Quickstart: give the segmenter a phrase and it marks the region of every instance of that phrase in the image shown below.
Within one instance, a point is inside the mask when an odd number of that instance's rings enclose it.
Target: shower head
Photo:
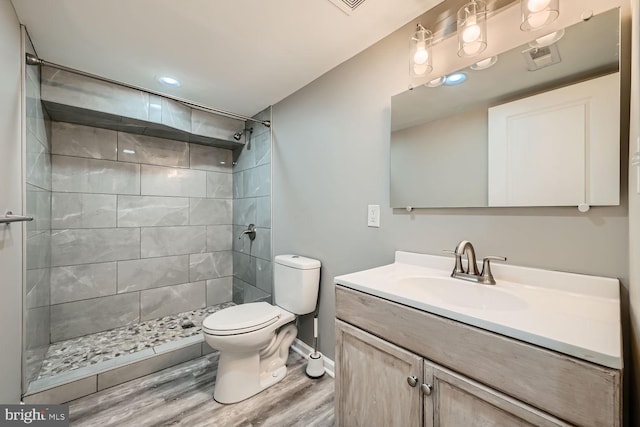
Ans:
[[[233,137],[236,141],[240,141],[241,137],[242,137],[242,133],[240,132],[238,132],[234,134]]]

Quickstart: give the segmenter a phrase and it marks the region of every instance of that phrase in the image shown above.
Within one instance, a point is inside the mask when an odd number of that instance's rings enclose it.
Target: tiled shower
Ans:
[[[27,213],[37,219],[27,227],[27,264],[25,310],[27,330],[25,334],[25,385],[36,378],[49,344],[161,317],[231,301],[238,303],[271,300],[271,134],[269,129],[261,124],[247,124],[244,148],[235,150],[81,124],[47,119],[47,112],[40,101],[40,79],[37,68],[29,67],[27,71],[27,142],[26,171]],[[237,236],[251,223],[257,225],[257,237],[253,242]],[[270,108],[256,116],[270,120]]]

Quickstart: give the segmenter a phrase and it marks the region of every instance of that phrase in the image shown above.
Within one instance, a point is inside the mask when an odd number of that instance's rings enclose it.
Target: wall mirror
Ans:
[[[467,81],[459,85],[430,87],[426,84],[393,96],[391,102],[390,195],[391,208],[406,208],[517,206],[586,206],[619,204],[619,98],[620,94],[619,65],[620,22],[618,9],[614,9],[564,29],[562,38],[549,46],[534,48],[535,40],[498,55],[496,64],[484,70],[463,69]],[[608,89],[594,89],[599,95],[592,95],[581,86],[570,87],[601,79],[607,80]],[[604,105],[594,106],[584,99],[603,98]],[[558,196],[558,184],[565,184],[567,196]],[[599,115],[605,111],[610,123],[605,126]]]

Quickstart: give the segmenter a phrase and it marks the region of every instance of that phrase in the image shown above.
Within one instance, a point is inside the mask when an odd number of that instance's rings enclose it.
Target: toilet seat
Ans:
[[[221,336],[242,334],[258,330],[268,326],[276,322],[280,318],[281,310],[277,307],[265,302],[257,302],[239,305],[223,309],[208,316],[203,322],[203,332],[208,334]]]

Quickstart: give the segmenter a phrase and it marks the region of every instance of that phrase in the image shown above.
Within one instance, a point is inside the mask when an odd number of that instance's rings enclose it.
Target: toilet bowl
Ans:
[[[274,274],[274,305],[264,302],[249,303],[226,308],[210,315],[203,321],[203,332],[205,340],[209,346],[220,351],[218,369],[213,399],[221,403],[234,403],[248,398],[277,383],[283,379],[287,372],[286,364],[290,347],[297,334],[297,329],[295,325],[296,315],[313,312],[317,301],[320,265],[319,261],[295,255],[280,255],[275,257]]]

